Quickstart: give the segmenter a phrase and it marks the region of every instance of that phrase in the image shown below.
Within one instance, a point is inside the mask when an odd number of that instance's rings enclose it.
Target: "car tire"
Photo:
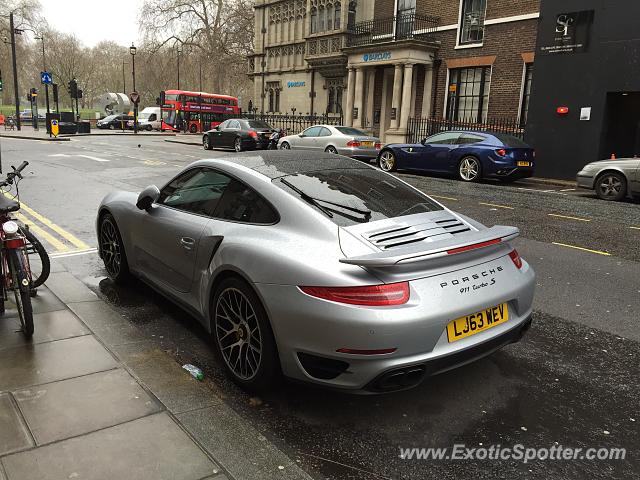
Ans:
[[[204,135],[203,138],[203,148],[206,150],[211,150],[212,148],[210,139],[208,135]]]
[[[153,127],[151,125],[147,125],[146,127],[145,125],[145,130],[149,132],[153,130]]]
[[[482,177],[482,172],[480,160],[476,157],[472,156],[464,156],[460,161],[458,167],[458,176],[460,180],[467,182],[478,182]]]
[[[115,129],[114,125],[110,124],[109,127],[110,130],[114,130]]]
[[[275,339],[265,309],[253,289],[243,280],[235,276],[224,279],[217,287],[214,294],[211,311],[211,329],[216,348],[224,364],[225,369],[233,381],[243,389],[256,392],[265,390],[273,386],[280,377],[280,367]]]
[[[620,172],[605,172],[598,176],[595,182],[595,190],[598,197],[603,200],[610,201],[620,201],[626,196],[627,190],[627,185],[626,178]]]
[[[240,137],[236,137],[235,141],[234,142],[234,150],[237,152],[242,152],[243,149],[242,144],[242,140]]]
[[[99,234],[100,255],[103,260],[109,278],[116,283],[121,284],[127,283],[131,277],[128,266],[127,259],[122,238],[114,218],[109,212],[101,216]]]
[[[337,149],[333,146],[328,146],[325,148],[325,152],[328,153],[334,154],[338,154],[338,153]]]
[[[378,165],[380,169],[386,172],[391,172],[396,171],[397,167],[397,163],[395,155],[391,150],[383,150],[378,157]]]
[[[291,148],[290,144],[287,142],[282,142],[280,146],[280,149],[285,150],[290,150]]]
[[[198,129],[197,125],[193,124],[192,123],[189,127],[189,132],[193,134],[197,133]]]

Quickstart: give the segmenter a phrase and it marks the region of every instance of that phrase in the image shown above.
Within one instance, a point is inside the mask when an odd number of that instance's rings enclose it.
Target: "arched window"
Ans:
[[[269,103],[268,111],[270,112],[274,112],[274,102],[275,98],[274,93],[274,89],[269,89],[269,100],[268,105]]]
[[[348,27],[350,27],[354,25],[356,21],[356,12],[357,2],[355,1],[350,1],[349,3],[348,16]]]
[[[317,33],[318,31],[318,14],[317,10],[314,6],[311,10],[310,15],[310,30],[311,34]]]
[[[339,29],[341,28],[341,4],[342,3],[338,2],[335,4],[334,11],[334,29],[338,30]]]
[[[325,31],[325,10],[324,6],[320,6],[318,10],[318,32],[322,32]]]
[[[329,30],[333,30],[333,6],[332,4],[328,4],[326,8],[326,30],[331,31]]]
[[[334,94],[334,89],[333,87],[329,87],[328,92],[328,98],[327,113],[333,113],[335,112],[334,107],[335,103]]]
[[[274,104],[275,109],[274,111],[279,113],[280,111],[280,90],[281,89],[277,88],[275,90],[275,106]]]

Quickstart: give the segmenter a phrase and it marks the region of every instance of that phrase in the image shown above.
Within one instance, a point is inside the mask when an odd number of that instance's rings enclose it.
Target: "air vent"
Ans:
[[[470,231],[470,228],[464,223],[454,217],[450,218],[425,222],[413,225],[405,224],[400,223],[380,230],[364,233],[364,238],[378,248],[382,250],[388,250],[420,242],[432,242],[442,240],[463,232]]]

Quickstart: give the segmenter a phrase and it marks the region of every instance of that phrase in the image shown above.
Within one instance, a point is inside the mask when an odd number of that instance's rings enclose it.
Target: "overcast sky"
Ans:
[[[57,30],[74,34],[87,46],[91,47],[103,40],[112,40],[124,46],[130,46],[132,42],[139,44],[139,37],[137,21],[138,12],[143,0],[45,0],[41,2],[43,13],[49,25]]]

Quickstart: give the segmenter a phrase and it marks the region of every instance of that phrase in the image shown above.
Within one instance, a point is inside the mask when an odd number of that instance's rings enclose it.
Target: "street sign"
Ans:
[[[129,97],[132,103],[136,105],[138,104],[140,100],[140,96],[138,92],[133,92],[131,93],[130,93]]]
[[[42,71],[41,74],[41,83],[47,85],[49,85],[53,83],[52,75],[51,73],[46,71]]]
[[[51,122],[51,134],[55,137],[57,137],[59,133],[59,127],[58,120],[54,119],[52,119]]]

